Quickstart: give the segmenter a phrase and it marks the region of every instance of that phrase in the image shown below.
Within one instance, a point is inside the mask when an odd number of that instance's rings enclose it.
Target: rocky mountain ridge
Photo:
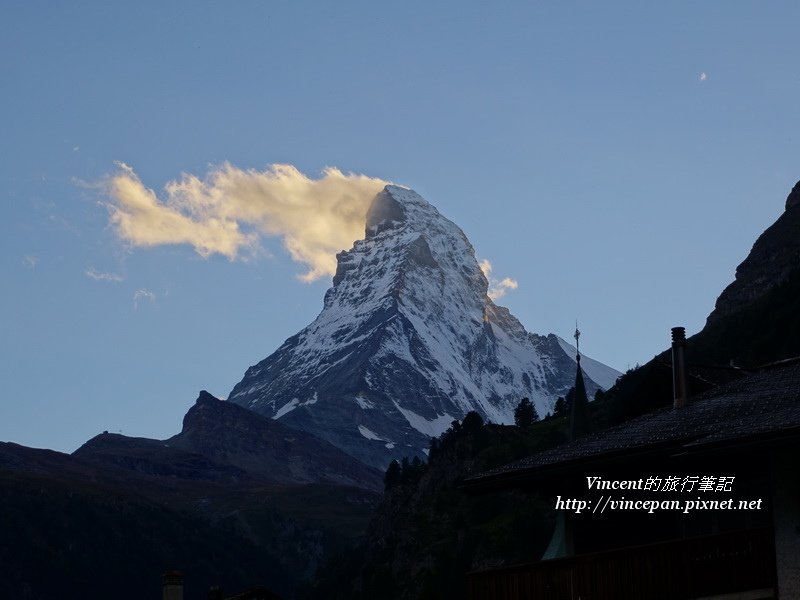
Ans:
[[[103,433],[91,439],[74,452],[74,456],[114,465],[153,475],[165,475],[191,479],[238,482],[252,480],[283,484],[299,484],[320,483],[357,487],[377,491],[382,490],[382,473],[365,465],[328,443],[302,431],[291,429],[280,423],[228,402],[219,400],[207,392],[201,390],[196,402],[184,416],[182,432],[166,440],[127,437],[117,434]]]
[[[712,325],[724,317],[733,314],[742,308],[760,298],[787,279],[800,263],[800,188],[799,181],[787,197],[784,211],[775,222],[758,237],[747,257],[736,269],[735,280],[723,290],[707,320],[707,325]]]

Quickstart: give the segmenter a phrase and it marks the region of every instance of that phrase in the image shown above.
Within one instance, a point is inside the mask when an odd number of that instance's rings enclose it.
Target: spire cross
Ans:
[[[579,341],[580,333],[577,320],[576,321],[576,325],[574,337],[576,341],[576,352],[577,354],[576,356],[578,363],[580,360]]]

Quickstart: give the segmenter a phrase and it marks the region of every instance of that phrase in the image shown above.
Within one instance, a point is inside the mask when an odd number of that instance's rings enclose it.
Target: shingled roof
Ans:
[[[800,357],[766,366],[746,376],[719,386],[697,397],[682,409],[664,408],[586,437],[572,441],[465,480],[463,488],[481,487],[491,483],[511,482],[522,477],[541,476],[573,466],[601,463],[648,453],[701,451],[730,444],[739,444],[749,440],[800,434]]]

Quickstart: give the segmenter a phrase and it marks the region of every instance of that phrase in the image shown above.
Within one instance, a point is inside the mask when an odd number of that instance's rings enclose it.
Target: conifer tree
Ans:
[[[479,413],[470,410],[464,418],[461,424],[461,429],[468,434],[476,434],[483,428],[483,420]]]
[[[401,476],[400,467],[399,462],[395,459],[391,461],[384,476],[385,491],[388,491],[398,484]]]
[[[561,417],[566,415],[567,411],[566,402],[563,397],[558,397],[555,403],[553,408],[553,412],[552,416],[555,418]]]
[[[539,420],[539,416],[534,405],[530,401],[526,396],[518,404],[514,411],[514,420],[516,425],[520,427],[528,427]]]
[[[409,483],[411,478],[411,466],[408,457],[403,457],[400,466],[400,483],[405,484]]]

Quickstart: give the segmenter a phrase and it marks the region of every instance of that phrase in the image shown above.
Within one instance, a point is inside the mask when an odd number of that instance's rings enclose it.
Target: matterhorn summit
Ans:
[[[472,409],[495,423],[513,423],[513,411],[522,397],[529,397],[541,416],[552,410],[556,397],[565,395],[575,380],[575,349],[554,334],[543,336],[527,332],[519,321],[487,296],[488,284],[465,234],[418,194],[401,186],[389,185],[375,197],[367,214],[365,239],[354,242],[353,249],[337,254],[338,265],[332,287],[326,292],[323,309],[313,323],[289,339],[271,355],[248,370],[229,395],[230,401],[326,440],[367,464],[382,468],[393,458],[424,454],[431,440]],[[581,363],[589,392],[612,385],[619,372],[583,356]]]

